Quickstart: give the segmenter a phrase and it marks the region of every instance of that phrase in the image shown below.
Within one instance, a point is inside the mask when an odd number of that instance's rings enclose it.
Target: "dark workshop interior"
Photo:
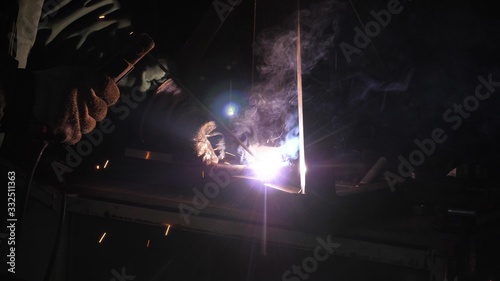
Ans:
[[[500,281],[500,187],[496,173],[500,171],[500,4],[495,1],[363,0],[202,0],[196,1],[123,0],[54,1],[42,14],[36,38],[26,67],[36,71],[60,65],[76,65],[100,69],[121,56],[144,55],[118,84],[121,97],[109,110],[106,119],[74,145],[14,137],[12,148],[1,150],[2,171],[15,171],[17,207],[25,210],[16,227],[15,275],[7,271],[9,249],[6,230],[0,230],[2,274],[13,280],[125,281],[210,280],[460,281],[465,280]],[[149,52],[141,44],[150,39],[155,43]]]

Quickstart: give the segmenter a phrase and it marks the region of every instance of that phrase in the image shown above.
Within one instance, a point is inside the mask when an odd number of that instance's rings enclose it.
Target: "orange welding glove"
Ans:
[[[115,103],[118,99],[120,95],[119,89],[115,82],[110,77],[97,74],[85,68],[77,67],[57,67],[51,69],[40,71],[34,73],[35,89],[35,97],[33,109],[33,115],[36,123],[41,125],[45,133],[49,135],[52,140],[67,144],[75,144],[81,139],[82,135],[91,131],[95,128],[97,122],[103,120],[107,113],[107,108]]]

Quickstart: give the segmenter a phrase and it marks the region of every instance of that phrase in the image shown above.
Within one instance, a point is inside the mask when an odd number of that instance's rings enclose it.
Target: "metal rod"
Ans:
[[[301,59],[300,20],[300,4],[299,0],[296,2],[298,3],[297,22],[297,45],[296,49],[297,51],[297,84],[298,112],[299,134],[299,163],[300,181],[302,194],[305,194],[305,187],[306,181],[305,177],[306,171],[305,156],[304,147],[305,149],[304,140],[303,101],[302,92],[302,80]]]

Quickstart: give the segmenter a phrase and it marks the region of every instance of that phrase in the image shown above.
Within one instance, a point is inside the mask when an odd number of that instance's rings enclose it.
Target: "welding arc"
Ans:
[[[278,184],[267,182],[266,182],[262,184],[264,185],[264,186],[288,193],[295,194],[301,193],[301,189],[297,187],[286,185]],[[247,179],[249,180],[260,181],[262,180],[258,177],[249,176],[241,175],[232,176],[235,178]]]
[[[172,74],[159,60],[159,59],[154,56],[150,53],[148,53],[148,57],[157,63],[160,68],[164,71],[168,78],[173,80],[183,91],[185,91],[196,104],[201,109],[212,118],[215,122],[219,124],[222,129],[229,135],[246,151],[254,158],[254,155],[247,145],[246,145],[222,122],[200,101],[196,97],[192,92],[179,81],[179,79],[175,78]]]

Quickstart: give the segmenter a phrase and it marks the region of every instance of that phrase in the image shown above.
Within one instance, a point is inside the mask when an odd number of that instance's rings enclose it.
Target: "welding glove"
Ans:
[[[57,67],[51,69],[40,71],[34,73],[35,91],[35,96],[33,110],[33,114],[36,126],[38,128],[52,140],[67,144],[75,144],[81,139],[82,135],[92,131],[95,127],[97,122],[103,120],[107,113],[107,107],[112,105],[118,100],[120,93],[118,88],[113,79],[107,76],[97,74],[85,68],[75,67]]]

